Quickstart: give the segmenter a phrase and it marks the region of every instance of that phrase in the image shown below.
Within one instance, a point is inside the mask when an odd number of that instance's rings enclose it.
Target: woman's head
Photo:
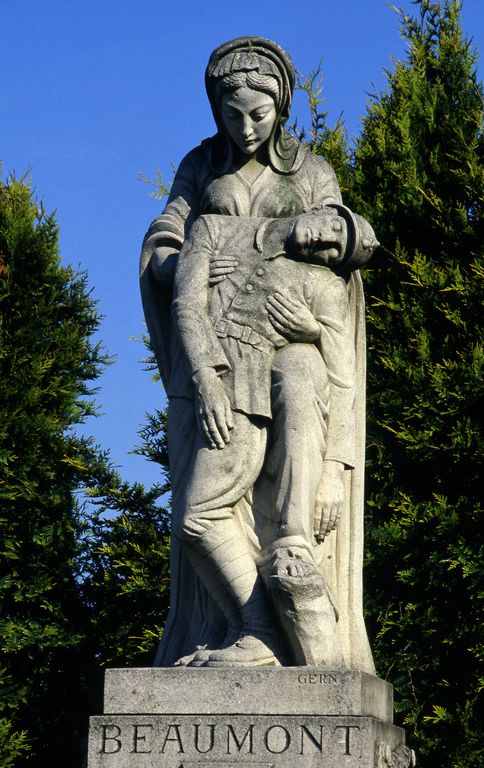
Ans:
[[[233,142],[244,155],[253,156],[267,143],[273,133],[278,117],[276,103],[272,95],[262,90],[254,89],[244,83],[233,89],[225,89],[220,93],[219,108],[225,130]]]
[[[282,128],[288,117],[294,86],[294,72],[289,57],[280,47],[271,41],[256,37],[245,37],[229,41],[215,50],[211,55],[206,72],[206,83],[207,91],[217,125],[220,138],[226,140],[224,166],[232,160],[232,141],[245,155],[251,155],[266,144],[270,163],[276,171],[283,173],[292,172],[297,153],[297,145],[282,134]]]

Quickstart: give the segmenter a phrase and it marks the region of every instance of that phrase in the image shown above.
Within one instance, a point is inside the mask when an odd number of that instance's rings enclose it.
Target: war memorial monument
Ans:
[[[212,53],[206,70],[205,83],[217,132],[186,155],[177,171],[166,208],[145,233],[141,258],[141,289],[146,321],[169,403],[168,430],[172,500],[171,608],[153,668],[107,670],[103,715],[91,719],[89,768],[273,768],[408,768],[416,763],[402,730],[393,725],[392,686],[376,676],[362,611],[363,513],[365,418],[365,336],[363,287],[359,271],[379,244],[370,223],[344,205],[333,168],[285,131],[294,87],[294,69],[288,56],[274,41],[244,36],[225,43]]]

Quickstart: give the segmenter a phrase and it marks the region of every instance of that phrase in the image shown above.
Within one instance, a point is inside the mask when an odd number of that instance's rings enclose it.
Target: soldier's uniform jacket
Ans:
[[[167,395],[186,397],[190,376],[203,366],[213,367],[223,378],[232,408],[245,414],[271,418],[271,367],[276,350],[290,343],[273,327],[265,305],[268,296],[278,292],[306,304],[320,325],[320,337],[317,345],[325,363],[329,382],[329,414],[326,457],[353,467],[355,378],[355,366],[353,333],[348,321],[348,294],[345,280],[326,267],[295,260],[285,252],[284,243],[288,228],[288,220],[212,215],[204,215],[195,222],[180,254],[176,274],[172,311],[185,359],[174,364]],[[209,287],[209,269],[211,259],[232,257],[237,260],[237,268],[214,287]]]

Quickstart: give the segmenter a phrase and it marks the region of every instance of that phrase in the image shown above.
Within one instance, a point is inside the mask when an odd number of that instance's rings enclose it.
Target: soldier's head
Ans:
[[[293,219],[286,240],[287,247],[293,257],[316,264],[329,267],[341,273],[357,269],[366,264],[379,244],[371,226],[365,219],[351,211],[342,204],[332,204],[301,214]]]
[[[336,266],[343,260],[346,241],[346,223],[344,219],[338,216],[338,212],[333,208],[323,207],[301,214],[294,218],[287,237],[286,243],[293,257],[301,260],[332,267]]]

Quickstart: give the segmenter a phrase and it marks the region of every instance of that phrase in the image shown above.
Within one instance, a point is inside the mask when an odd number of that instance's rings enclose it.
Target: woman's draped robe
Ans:
[[[179,250],[196,218],[207,213],[274,218],[294,216],[312,208],[341,202],[339,187],[333,170],[323,158],[304,152],[296,171],[288,174],[275,173],[269,165],[260,167],[260,174],[250,183],[240,170],[218,177],[211,169],[210,156],[211,142],[209,138],[186,156],[177,172],[165,211],[152,223],[144,242],[155,232],[163,244]],[[365,414],[365,370],[366,356],[363,288],[359,272],[353,272],[348,282],[350,308],[354,334],[357,379],[355,469],[345,471],[345,505],[337,528],[319,545],[314,544],[313,555],[334,596],[339,612],[338,629],[346,667],[374,674],[374,667],[363,618],[362,599]],[[173,536],[171,563],[171,608],[155,662],[158,666],[170,666],[179,658],[194,651],[198,645],[216,648],[224,638],[223,618],[197,577],[177,540]],[[141,258],[141,289],[146,321],[164,385],[170,397],[168,382],[171,370],[183,364],[178,358],[183,354],[171,326],[171,289],[156,282],[149,263],[151,251],[143,246]],[[190,418],[184,415],[179,424],[170,425],[173,436],[171,461],[174,515],[177,509],[179,480],[175,463],[181,468],[188,467],[195,423],[193,410]],[[257,541],[253,534],[254,523],[250,498],[245,498],[237,505],[236,516],[257,557]],[[192,394],[188,388],[185,395],[188,401]]]

